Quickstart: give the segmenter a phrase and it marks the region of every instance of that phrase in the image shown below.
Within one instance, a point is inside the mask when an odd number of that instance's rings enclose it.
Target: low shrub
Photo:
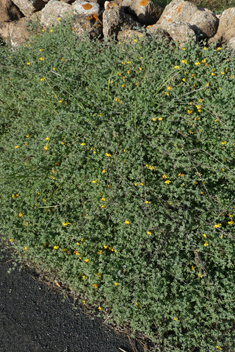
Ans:
[[[234,261],[234,174],[235,170],[234,87],[234,63],[229,50],[192,46],[190,41],[183,48],[165,46],[160,42],[147,38],[133,39],[131,44],[102,41],[77,41],[69,23],[62,21],[57,26],[43,32],[15,51],[6,46],[1,48],[0,87],[1,134],[0,179],[0,227],[6,240],[10,241],[20,256],[50,270],[57,270],[58,279],[66,281],[85,303],[110,316],[109,322],[121,325],[129,324],[134,333],[141,331],[155,343],[159,351],[212,351],[219,349],[232,351],[234,347],[234,284],[235,280]]]

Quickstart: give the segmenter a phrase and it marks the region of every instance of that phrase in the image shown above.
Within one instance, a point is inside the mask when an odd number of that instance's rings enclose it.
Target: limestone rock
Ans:
[[[92,2],[87,2],[82,1],[82,2],[78,0],[79,1],[74,2],[72,6],[72,9],[75,14],[82,15],[87,15],[87,16],[95,14],[98,16],[98,15],[100,11],[100,7],[98,3]]]
[[[28,17],[34,13],[36,11],[40,11],[45,5],[46,4],[42,1],[44,0],[13,0],[14,3],[20,10],[24,15],[24,16]]]
[[[116,37],[119,31],[124,30],[129,30],[134,28],[135,27],[141,27],[141,24],[134,20],[133,20],[131,16],[125,13],[121,6],[113,2],[113,3],[109,2],[105,2],[105,10],[103,13],[103,33],[104,37],[108,38],[112,38],[114,36]]]
[[[22,44],[24,44],[25,40],[27,40],[29,36],[29,28],[31,21],[28,19],[24,17],[25,18],[22,18],[18,21],[10,22],[0,23],[0,36],[4,39],[9,39],[13,48],[17,47]]]
[[[229,8],[222,13],[220,18],[218,28],[216,33],[213,37],[209,39],[208,44],[209,45],[213,44],[214,42],[218,40],[219,41],[221,45],[229,43],[230,40],[235,37],[235,8]]]
[[[131,15],[135,15],[140,23],[148,24],[152,24],[156,23],[159,19],[163,11],[163,8],[155,3],[151,1],[147,0],[134,0],[132,1],[131,1],[129,6],[128,9],[128,13]]]
[[[70,11],[72,11],[72,6],[64,2],[55,0],[50,0],[41,11],[41,24],[46,27],[49,27],[56,23],[57,19],[58,18],[62,17],[67,13]]]
[[[18,20],[24,16],[23,14],[15,4],[10,0],[0,0],[0,22],[5,22],[14,21]]]
[[[188,22],[191,26],[191,27],[194,31],[195,32],[199,30],[201,32],[202,38],[202,39],[207,38],[209,38],[215,35],[218,27],[219,21],[218,19],[213,12],[203,8],[202,9],[198,9],[190,19]]]

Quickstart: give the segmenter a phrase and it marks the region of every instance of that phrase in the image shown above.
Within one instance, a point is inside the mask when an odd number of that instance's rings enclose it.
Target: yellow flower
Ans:
[[[87,262],[90,260],[88,259],[83,260],[86,262]]]
[[[99,306],[98,309],[101,310],[103,309]]]
[[[53,31],[54,30],[50,30],[51,34]]]
[[[148,230],[147,235],[151,235],[151,232],[149,231]]]
[[[15,195],[12,195],[12,198],[15,198]]]
[[[141,186],[145,185],[143,184],[145,183],[140,183]]]
[[[169,95],[169,93],[167,92],[165,92],[165,95]]]
[[[57,21],[60,21],[62,19],[58,18],[57,17]]]
[[[64,101],[60,100],[59,99],[59,103],[62,103]]]
[[[222,75],[226,73],[225,72],[221,72]]]
[[[27,61],[27,65],[30,65],[32,63],[28,62]]]
[[[219,228],[221,225],[221,223],[214,225],[215,228]]]
[[[198,276],[201,278],[204,276],[199,273]]]
[[[125,84],[123,84],[122,87],[125,87]]]
[[[208,246],[208,242],[207,240],[204,244],[204,246]]]
[[[187,109],[187,113],[190,114],[194,111],[192,110]]]
[[[44,81],[45,79],[46,78],[41,78],[40,81]]]
[[[194,270],[196,267],[197,266],[191,266],[191,270]]]
[[[58,245],[53,247],[54,249],[58,249],[60,247]]]
[[[125,224],[129,224],[129,221],[127,220],[126,219]]]
[[[206,86],[209,86],[209,83],[206,83]]]
[[[15,146],[16,149],[21,147],[19,146]]]
[[[13,239],[9,239],[9,241],[13,241]]]
[[[196,62],[195,65],[200,65],[200,62]]]
[[[146,201],[144,202],[147,204],[151,203],[152,202]]]
[[[167,178],[167,175],[166,176],[165,174],[161,176],[165,179]]]
[[[44,139],[46,140],[49,140],[50,138],[48,136]]]
[[[48,150],[48,146],[49,147],[47,144],[45,147],[44,145],[44,150]]]
[[[29,247],[24,247],[24,250],[27,250],[28,248]]]
[[[69,225],[71,223],[69,222],[63,222],[62,225],[65,226]]]
[[[220,143],[223,145],[227,144],[226,143],[226,141]]]
[[[108,247],[108,245],[103,245],[103,246],[106,250]]]
[[[104,154],[108,157],[111,157],[111,154],[106,153]]]
[[[106,169],[105,168],[102,172],[102,173],[106,173]]]
[[[208,236],[206,234],[202,234],[204,235],[202,236],[206,238]]]
[[[44,61],[44,58],[42,57],[39,59],[42,61]]]
[[[174,318],[174,321],[178,321],[178,318]]]
[[[98,181],[96,180],[91,181],[94,183],[95,183]]]
[[[21,211],[19,214],[19,217],[22,217],[23,215]]]
[[[156,117],[151,119],[154,121],[158,120],[157,119]]]
[[[19,194],[16,194],[16,197],[19,197]]]
[[[159,117],[158,120],[160,121],[164,118],[161,117]]]
[[[181,62],[185,64],[187,64],[187,60],[182,60]]]
[[[177,69],[180,69],[180,66],[176,66],[173,68]]]
[[[184,77],[183,79],[181,80],[185,82],[186,81]]]
[[[86,145],[86,143],[82,143],[79,145],[83,145],[81,146]]]
[[[169,85],[167,88],[167,90],[171,90],[172,89]]]
[[[53,66],[53,70],[56,70],[55,66],[54,68]]]
[[[172,181],[168,180],[164,182],[166,183],[167,184],[168,184]]]
[[[232,220],[227,223],[230,225],[231,225],[235,222],[233,221]]]
[[[142,69],[140,66],[139,68],[140,72]]]

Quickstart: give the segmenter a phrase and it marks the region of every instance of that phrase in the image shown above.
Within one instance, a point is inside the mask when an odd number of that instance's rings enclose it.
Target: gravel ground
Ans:
[[[130,339],[128,335],[120,332],[104,324],[104,319],[88,313],[83,305],[73,304],[73,298],[68,296],[63,303],[64,296],[59,288],[53,288],[41,279],[40,275],[35,270],[12,259],[13,248],[10,246],[0,242],[0,352],[114,352],[148,352],[143,342]],[[9,269],[14,267],[15,262],[16,269],[8,273]],[[6,249],[2,252],[1,253],[1,249]],[[18,270],[22,267],[21,271]]]

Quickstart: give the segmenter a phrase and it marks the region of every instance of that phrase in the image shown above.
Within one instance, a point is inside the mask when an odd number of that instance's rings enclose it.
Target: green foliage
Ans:
[[[0,226],[5,238],[10,241],[21,257],[57,273],[58,278],[68,283],[87,303],[109,315],[111,323],[130,325],[134,332],[141,331],[155,343],[159,351],[212,351],[219,349],[232,351],[234,347],[234,318],[235,314],[234,287],[235,278],[234,263],[234,216],[235,212],[234,187],[235,157],[234,100],[235,96],[234,63],[229,50],[192,46],[190,41],[183,49],[171,46],[167,48],[160,42],[149,39],[132,39],[132,44],[76,40],[70,24],[62,21],[57,26],[32,38],[28,44],[14,51],[6,47],[1,47],[0,86],[0,197]]]

